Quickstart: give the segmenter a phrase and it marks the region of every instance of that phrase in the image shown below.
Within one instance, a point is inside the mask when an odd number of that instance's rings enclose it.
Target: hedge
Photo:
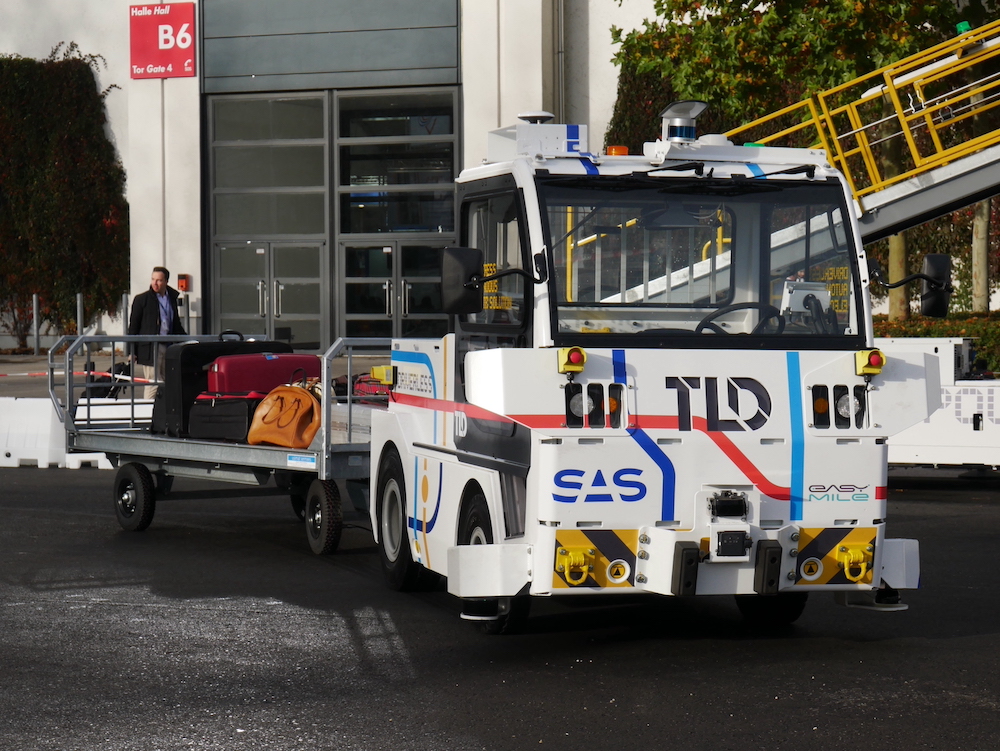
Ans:
[[[906,321],[891,321],[884,315],[875,316],[874,325],[875,337],[959,337],[976,339],[975,348],[978,356],[986,360],[987,369],[991,371],[1000,371],[1000,312],[994,312],[979,314],[956,312],[943,319],[933,319],[916,316]]]

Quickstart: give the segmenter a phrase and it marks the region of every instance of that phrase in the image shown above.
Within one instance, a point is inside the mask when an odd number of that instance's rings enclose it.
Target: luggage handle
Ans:
[[[239,341],[245,341],[244,337],[241,332],[231,329],[226,329],[219,334],[219,340],[224,342],[226,335],[235,335]]]
[[[308,376],[305,368],[298,367],[293,371],[288,385],[300,385],[304,388],[307,388]]]

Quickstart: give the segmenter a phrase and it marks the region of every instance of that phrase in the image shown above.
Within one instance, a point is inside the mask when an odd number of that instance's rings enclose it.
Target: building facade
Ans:
[[[440,248],[456,243],[453,180],[462,168],[483,160],[488,131],[514,123],[519,112],[548,110],[559,120],[589,124],[592,150],[600,147],[616,94],[617,71],[611,63],[610,26],[635,27],[653,11],[648,0],[464,0],[200,0],[194,4],[193,77],[132,78],[129,39],[133,2],[108,0],[7,0],[0,12],[0,53],[43,58],[59,43],[76,42],[84,54],[100,54],[108,64],[99,74],[101,88],[115,84],[107,97],[110,131],[126,170],[131,219],[131,292],[144,291],[152,267],[160,264],[189,277],[187,304],[193,332],[208,333],[231,329],[288,341],[299,350],[321,350],[339,336],[439,335],[448,323],[437,311],[437,265]]]

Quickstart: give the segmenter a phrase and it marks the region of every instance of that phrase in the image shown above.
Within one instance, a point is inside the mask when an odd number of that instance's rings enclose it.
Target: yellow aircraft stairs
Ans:
[[[866,244],[996,194],[1000,194],[1000,21],[996,21],[840,86],[726,133],[731,140],[771,145],[822,147],[847,178],[861,209],[861,232]]]

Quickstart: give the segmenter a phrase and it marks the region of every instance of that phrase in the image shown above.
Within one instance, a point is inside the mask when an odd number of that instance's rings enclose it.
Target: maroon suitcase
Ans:
[[[303,370],[307,378],[318,378],[321,374],[321,359],[315,355],[290,353],[256,353],[222,356],[213,361],[208,370],[207,392],[216,393],[228,393],[254,391],[267,392],[277,386],[291,382],[295,378],[301,379]]]

